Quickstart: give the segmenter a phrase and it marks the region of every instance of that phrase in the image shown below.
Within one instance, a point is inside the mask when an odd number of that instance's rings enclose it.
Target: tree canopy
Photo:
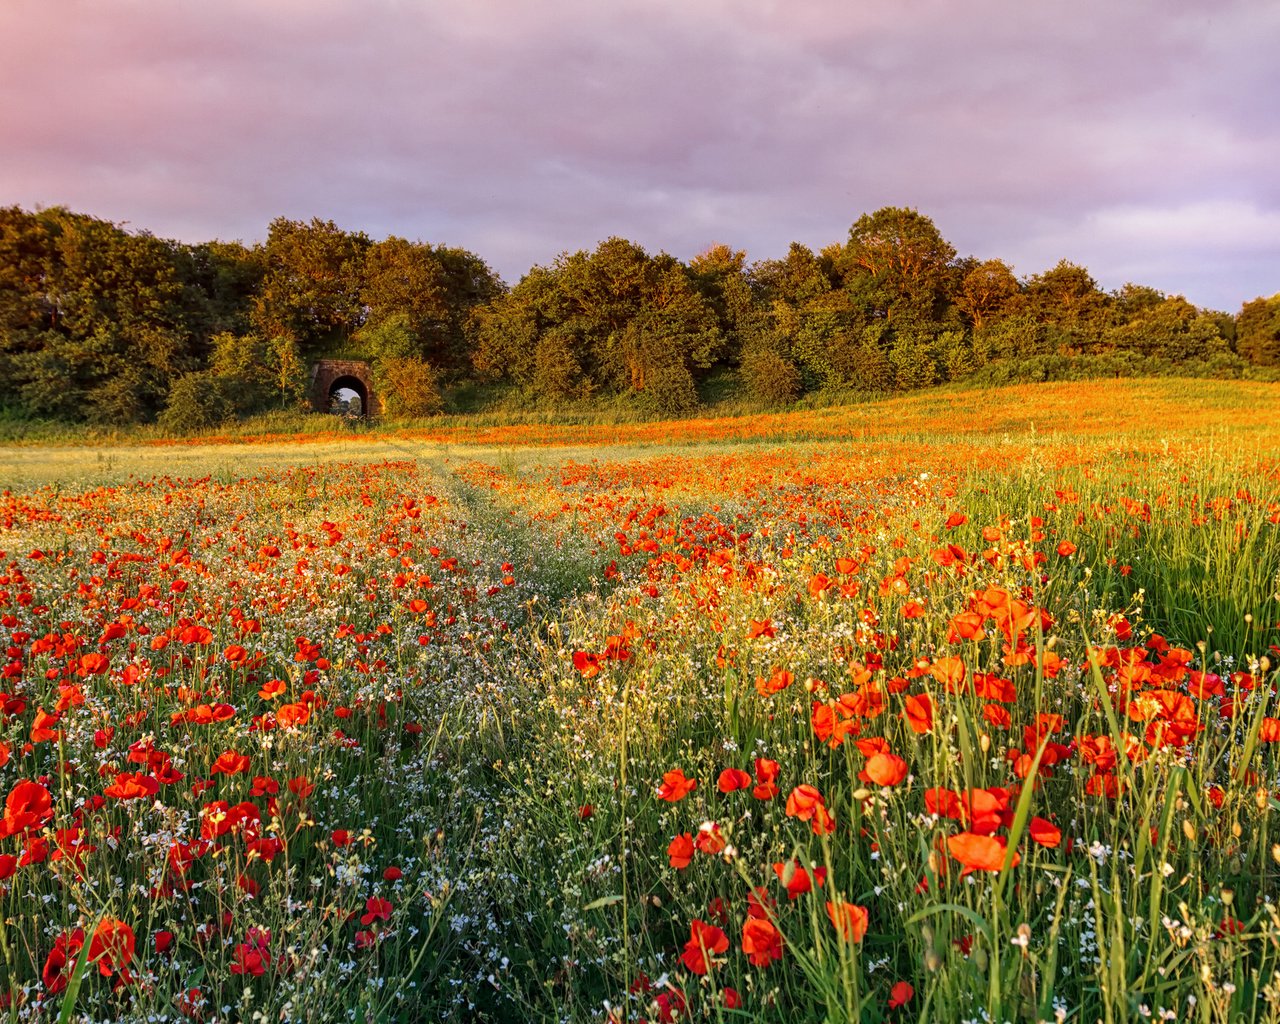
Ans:
[[[993,363],[1096,359],[1125,372],[1148,370],[1243,374],[1280,366],[1280,295],[1248,301],[1235,318],[1137,283],[1104,292],[1086,268],[1066,260],[1022,279],[1000,258],[960,257],[929,217],[912,208],[888,207],[855,218],[844,241],[815,251],[794,242],[783,256],[750,262],[745,252],[719,242],[685,262],[618,236],[531,269],[510,288],[478,256],[463,249],[391,236],[377,241],[323,219],[273,219],[262,244],[173,242],[60,207],[32,212],[0,207],[0,372],[10,386],[0,399],[4,414],[109,423],[147,422],[191,423],[302,402],[309,363],[326,356],[368,359],[390,393],[389,410],[437,410],[450,387],[488,383],[542,403],[616,395],[658,414],[689,411],[716,377],[765,402],[780,403],[821,388],[875,392],[912,389],[967,376]]]

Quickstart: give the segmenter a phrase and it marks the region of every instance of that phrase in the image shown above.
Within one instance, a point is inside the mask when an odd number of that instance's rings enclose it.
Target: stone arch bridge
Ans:
[[[320,360],[311,367],[311,404],[315,411],[328,412],[332,406],[333,398],[339,390],[348,389],[355,391],[360,397],[362,415],[367,416],[379,415],[382,411],[382,404],[374,389],[371,368],[367,362],[356,360]]]

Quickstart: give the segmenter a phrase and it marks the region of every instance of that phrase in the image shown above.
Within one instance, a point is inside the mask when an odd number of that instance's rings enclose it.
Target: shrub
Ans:
[[[166,432],[185,433],[198,431],[219,425],[234,414],[235,407],[228,381],[209,371],[187,373],[176,381],[170,391],[167,404],[157,419],[159,424]]]
[[[695,385],[689,370],[680,363],[658,366],[648,374],[643,388],[635,391],[638,403],[645,411],[660,415],[677,415],[689,412],[698,407],[698,399]]]
[[[785,404],[793,401],[800,395],[803,383],[800,372],[794,363],[774,350],[757,349],[744,353],[741,366],[741,377],[748,393],[756,399],[775,404]]]
[[[443,410],[443,401],[435,371],[429,363],[422,359],[410,357],[380,358],[374,368],[375,381],[385,410],[388,414],[406,417],[418,417],[432,415]]]

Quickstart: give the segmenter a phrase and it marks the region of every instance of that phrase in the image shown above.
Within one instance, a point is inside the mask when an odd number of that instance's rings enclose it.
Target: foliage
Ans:
[[[441,411],[443,403],[435,371],[426,360],[411,356],[392,356],[380,358],[374,367],[374,381],[387,415],[417,418],[435,414]]]
[[[800,401],[810,394],[866,394],[918,389],[967,377],[990,363],[1025,360],[1024,378],[1093,374],[1097,366],[1062,367],[1048,357],[1076,360],[1113,356],[1120,373],[1263,374],[1280,365],[1280,298],[1255,299],[1234,318],[1134,282],[1105,293],[1085,268],[1066,261],[1020,280],[1003,260],[960,256],[929,217],[910,207],[888,207],[857,217],[844,241],[815,250],[793,242],[783,257],[750,263],[746,253],[719,242],[685,262],[618,237],[533,268],[510,290],[474,252],[393,236],[378,241],[325,220],[274,219],[260,245],[215,241],[190,246],[60,208],[30,212],[0,208],[0,373],[10,386],[4,402],[27,417],[115,425],[154,423],[178,378],[208,369],[227,381],[239,416],[305,404],[309,366],[319,358],[400,358],[426,362],[444,390],[502,389],[517,403],[617,404],[656,415],[679,414],[711,377],[739,380],[746,401]]]
[[[176,381],[171,391],[166,405],[159,417],[159,424],[164,430],[180,434],[196,433],[220,425],[236,411],[234,385],[227,379],[207,370],[185,374]]]

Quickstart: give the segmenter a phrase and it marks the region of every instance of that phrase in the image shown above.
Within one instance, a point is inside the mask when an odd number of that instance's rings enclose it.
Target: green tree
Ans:
[[[892,323],[896,317],[907,316],[918,322],[928,322],[937,319],[945,302],[950,265],[957,252],[943,237],[930,218],[911,208],[886,207],[860,217],[850,229],[848,243],[842,255],[846,286],[869,298],[875,314]]]
[[[266,271],[254,305],[252,320],[256,331],[266,337],[291,336],[309,358],[325,350],[344,347],[363,322],[364,307],[362,302],[364,259],[370,244],[365,234],[344,231],[331,221],[313,219],[309,224],[280,217],[271,222],[264,252]]]
[[[1239,354],[1253,364],[1261,366],[1280,366],[1280,292],[1269,298],[1258,298],[1244,304],[1236,319],[1236,343]]]
[[[1026,307],[1032,317],[1046,328],[1048,340],[1052,349],[1062,355],[1077,355],[1099,351],[1109,318],[1108,299],[1085,268],[1063,260],[1053,268],[1030,279],[1025,290]]]
[[[953,299],[955,305],[967,318],[975,331],[980,331],[991,321],[1009,313],[1017,304],[1021,290],[1020,286],[1011,269],[1001,259],[991,259],[976,265],[965,274]]]

